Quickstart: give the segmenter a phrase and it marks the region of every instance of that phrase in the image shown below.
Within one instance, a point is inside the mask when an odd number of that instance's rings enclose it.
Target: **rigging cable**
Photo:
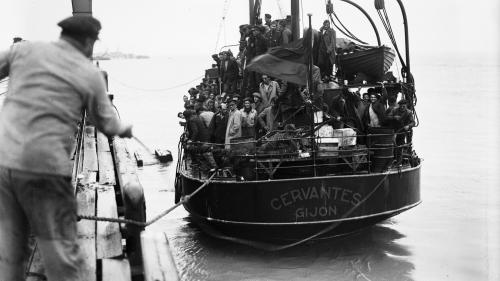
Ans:
[[[284,16],[283,10],[280,0],[276,0],[276,4],[277,3],[280,15],[281,18],[285,17]]]
[[[392,28],[386,8],[382,1],[376,1],[375,5],[377,12],[395,49],[398,55],[398,57],[402,65],[401,71],[404,79],[408,74],[411,78],[411,84],[401,84],[402,88],[402,92],[405,98],[408,99],[411,105],[411,109],[415,122],[415,127],[419,126],[419,119],[415,108],[417,101],[416,91],[414,87],[413,78],[411,77],[411,73],[404,74],[406,73],[406,65],[399,50],[395,36]]]
[[[217,36],[214,53],[215,52],[217,52],[219,42],[221,33],[223,28],[224,28],[224,38],[225,36],[225,19],[229,8],[230,0],[225,0],[223,8],[222,16],[217,35]],[[226,40],[225,38],[224,40]]]
[[[330,0],[329,1],[325,0],[326,12],[330,19],[330,20],[335,27],[343,34],[347,37],[360,43],[361,44],[367,45],[367,43],[361,40],[348,30],[342,23],[336,14],[333,9],[333,6]],[[341,26],[337,25],[332,16],[332,13],[338,21]]]
[[[385,7],[381,9],[384,11],[384,16],[380,10],[377,10],[377,12],[392,43],[397,53],[403,68],[406,68],[406,65],[403,59],[396,42],[395,37],[390,24],[389,18],[386,11]]]
[[[303,21],[304,17],[303,8],[303,4],[302,0],[300,0],[300,4],[301,16],[301,20],[302,30],[304,30],[304,19]]]
[[[187,82],[170,87],[166,88],[156,89],[146,89],[133,86],[129,85],[118,80],[112,77],[110,77],[110,79],[116,82],[127,88],[128,88],[141,91],[158,92],[161,91],[167,91],[175,89],[189,84],[201,78],[205,77],[205,75],[201,75],[201,76],[195,78]]]
[[[334,11],[332,13],[338,21],[339,23],[345,30],[349,35],[347,35],[348,37],[361,43],[366,45],[369,44],[365,42],[360,39],[351,32],[344,26],[342,22]],[[333,22],[333,20],[330,14],[330,18],[331,18]]]

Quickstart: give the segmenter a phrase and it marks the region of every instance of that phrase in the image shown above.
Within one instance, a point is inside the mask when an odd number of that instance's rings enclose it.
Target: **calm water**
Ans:
[[[191,226],[185,210],[180,208],[158,223],[152,226],[150,230],[167,232],[182,280],[498,280],[500,259],[500,206],[498,144],[499,68],[497,64],[472,60],[427,57],[422,59],[413,59],[413,72],[416,79],[420,125],[415,131],[415,147],[423,162],[421,185],[423,203],[415,208],[359,234],[340,239],[311,243],[277,253],[265,252],[208,237]],[[155,58],[147,60],[127,60],[105,61],[100,64],[110,73],[110,89],[114,94],[123,119],[132,121],[135,125],[135,133],[149,148],[166,148],[176,153],[180,127],[175,113],[182,110],[181,98],[190,86],[194,86],[200,79],[177,88],[171,88],[192,80],[203,74],[203,69],[211,63],[209,58]],[[151,165],[139,169],[140,179],[145,188],[148,214],[150,218],[173,204],[173,184],[175,163],[168,165]],[[149,157],[148,152],[130,140],[130,147]]]
[[[191,226],[184,209],[179,208],[162,220],[151,226],[149,230],[167,232],[179,271],[183,280],[500,280],[500,197],[498,148],[499,134],[498,126],[500,101],[498,88],[499,68],[497,64],[474,59],[427,58],[413,60],[413,72],[416,79],[418,102],[417,108],[421,125],[415,129],[414,146],[423,161],[421,185],[423,203],[415,208],[356,235],[306,244],[281,252],[265,252],[208,237]],[[199,81],[205,67],[211,64],[210,58],[154,58],[146,60],[114,60],[101,62],[101,67],[109,72],[111,89],[122,118],[135,124],[134,132],[148,147],[169,149],[176,155],[178,138],[181,131],[176,114],[182,110],[182,95]],[[139,169],[140,180],[145,188],[148,216],[152,217],[173,204],[175,162],[167,165],[154,164],[154,157],[131,139],[128,143],[132,150],[142,154],[146,162],[151,164]]]

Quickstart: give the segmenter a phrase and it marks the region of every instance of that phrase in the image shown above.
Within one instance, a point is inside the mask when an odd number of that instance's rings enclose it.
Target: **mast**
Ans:
[[[292,31],[291,29],[292,35],[292,41],[295,40],[299,39],[300,35],[300,15],[299,11],[300,7],[299,4],[299,0],[291,0],[291,14],[292,20],[291,25]]]
[[[92,0],[72,0],[72,5],[73,15],[92,15]]]
[[[254,25],[255,23],[254,6],[254,0],[249,0],[249,23],[250,25]]]

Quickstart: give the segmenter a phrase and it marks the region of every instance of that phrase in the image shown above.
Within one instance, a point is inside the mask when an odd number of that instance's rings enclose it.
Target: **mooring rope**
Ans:
[[[283,245],[278,245],[264,242],[256,241],[225,235],[205,224],[200,224],[201,227],[209,234],[217,238],[249,246],[258,249],[268,251],[279,251],[287,249],[307,242],[326,233],[331,231],[341,224],[343,220],[355,211],[360,206],[366,202],[379,188],[389,175],[390,171],[387,171],[384,176],[373,189],[370,193],[369,193],[354,206],[345,213],[335,222],[321,230],[305,238],[295,242]],[[191,198],[199,192],[211,182],[216,173],[215,171],[204,183],[193,192],[191,194],[183,196],[176,204],[162,212],[150,220],[145,222],[128,219],[112,218],[87,215],[77,215],[78,220],[79,219],[110,222],[131,224],[143,227],[147,227],[156,222],[181,205],[188,202]]]
[[[136,225],[143,227],[146,227],[154,223],[159,220],[172,211],[181,205],[189,201],[191,197],[195,195],[210,183],[213,178],[216,174],[215,171],[204,183],[193,192],[191,194],[183,196],[179,202],[164,211],[150,220],[145,222],[128,219],[113,218],[88,215],[82,215],[80,214],[76,216],[80,221],[80,219],[109,222],[124,223]]]

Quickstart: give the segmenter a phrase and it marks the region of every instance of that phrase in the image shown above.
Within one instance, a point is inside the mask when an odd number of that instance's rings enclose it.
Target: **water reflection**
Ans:
[[[314,241],[285,250],[277,252],[268,252],[214,238],[204,233],[186,218],[174,229],[168,232],[172,248],[182,280],[413,280],[411,275],[415,267],[411,261],[412,252],[404,245],[397,240],[406,237],[391,226],[391,221],[366,229],[357,233],[342,237]]]

